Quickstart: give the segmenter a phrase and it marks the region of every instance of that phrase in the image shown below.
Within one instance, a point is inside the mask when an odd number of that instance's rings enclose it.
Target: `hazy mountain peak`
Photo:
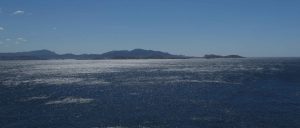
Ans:
[[[42,50],[38,50],[26,52],[8,53],[0,53],[0,60],[10,60],[25,59],[29,60],[42,59],[179,59],[190,58],[185,56],[174,55],[164,52],[159,51],[147,50],[141,49],[125,50],[112,51],[101,54],[83,54],[79,55],[69,54],[56,54],[55,52],[48,50],[44,49]]]
[[[26,52],[22,52],[25,53],[37,54],[50,55],[58,55],[54,52],[49,50],[43,49],[42,50],[38,50]]]

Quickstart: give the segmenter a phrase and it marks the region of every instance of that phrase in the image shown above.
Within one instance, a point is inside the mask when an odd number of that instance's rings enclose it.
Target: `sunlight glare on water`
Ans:
[[[56,127],[71,127],[70,123],[79,127],[187,127],[243,127],[248,128],[281,126],[298,127],[300,123],[298,114],[300,102],[300,73],[300,60],[296,58],[249,58],[245,59],[200,59],[140,60],[64,60],[30,61],[0,61],[0,126],[13,128],[25,126]]]

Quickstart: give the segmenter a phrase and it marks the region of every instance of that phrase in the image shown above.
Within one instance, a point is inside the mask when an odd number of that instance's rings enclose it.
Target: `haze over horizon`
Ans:
[[[138,48],[168,52],[168,53],[192,56],[201,56],[205,54],[219,54],[223,55],[236,54],[249,57],[299,57],[300,39],[300,1],[292,0],[266,0],[262,1],[256,0],[247,1],[231,0],[226,1],[218,0],[196,0],[182,1],[184,0],[162,1],[155,0],[147,1],[142,1],[134,0],[130,1],[114,0],[90,0],[86,1],[78,0],[68,1],[54,0],[50,1],[28,0],[24,1],[20,0],[0,0],[0,52],[16,52],[46,49],[59,53],[72,53],[76,54],[91,53],[102,53],[114,50],[130,50]]]

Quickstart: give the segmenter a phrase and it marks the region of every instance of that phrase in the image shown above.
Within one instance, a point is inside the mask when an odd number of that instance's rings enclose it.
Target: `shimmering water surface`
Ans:
[[[159,60],[71,60],[27,61],[0,61],[0,128],[85,128],[128,127],[139,128],[146,127],[155,128],[168,127],[203,128],[207,127],[238,128],[293,128],[300,127],[300,58],[248,58],[246,59],[209,59]]]

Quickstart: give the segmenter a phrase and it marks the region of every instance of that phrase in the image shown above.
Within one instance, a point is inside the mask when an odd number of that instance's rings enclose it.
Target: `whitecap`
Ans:
[[[25,102],[28,101],[39,100],[43,100],[49,98],[48,96],[33,96],[35,97],[30,97],[22,100],[20,100]]]
[[[46,103],[47,105],[60,104],[85,104],[90,103],[94,101],[94,99],[88,98],[82,98],[70,97],[66,97],[66,98],[58,100],[50,101]]]

